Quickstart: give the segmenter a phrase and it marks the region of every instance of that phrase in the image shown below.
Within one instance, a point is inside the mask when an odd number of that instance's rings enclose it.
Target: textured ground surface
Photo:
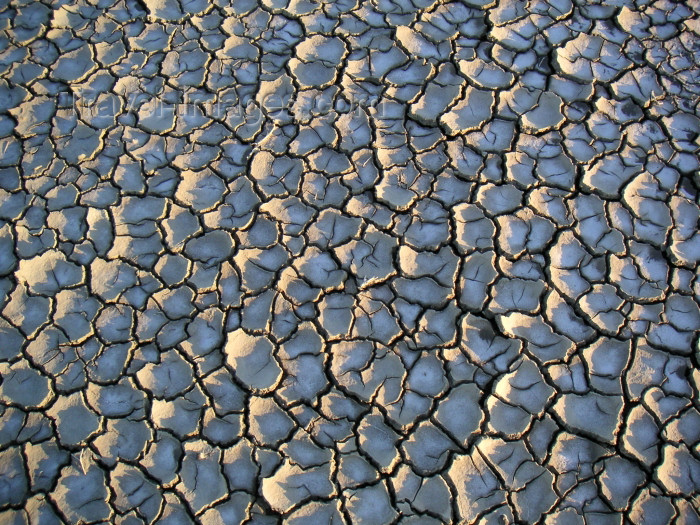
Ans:
[[[698,207],[700,3],[606,1],[608,7],[567,0],[366,1],[238,0],[209,7],[204,0],[93,1],[0,3],[0,523],[376,524],[403,523],[697,524],[700,482]]]

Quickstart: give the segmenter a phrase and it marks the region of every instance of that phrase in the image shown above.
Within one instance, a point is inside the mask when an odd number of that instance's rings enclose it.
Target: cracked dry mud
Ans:
[[[700,2],[518,0],[230,0],[78,0],[71,2],[0,1],[0,522],[10,524],[415,524],[700,524],[699,215]]]

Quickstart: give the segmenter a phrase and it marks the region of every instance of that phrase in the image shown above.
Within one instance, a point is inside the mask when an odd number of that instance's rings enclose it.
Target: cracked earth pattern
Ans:
[[[10,524],[428,524],[696,524],[700,522],[699,214],[700,2],[613,0],[600,5],[577,0],[343,0],[319,3],[311,0],[87,0],[48,2],[0,1],[0,522]]]

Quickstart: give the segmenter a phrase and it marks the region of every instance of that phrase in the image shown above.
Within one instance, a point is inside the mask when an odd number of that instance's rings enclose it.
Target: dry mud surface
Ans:
[[[0,522],[8,524],[417,524],[696,524],[700,522],[699,308],[699,164],[700,2],[613,0],[602,6],[584,1],[280,0],[78,0],[77,2],[0,1]]]

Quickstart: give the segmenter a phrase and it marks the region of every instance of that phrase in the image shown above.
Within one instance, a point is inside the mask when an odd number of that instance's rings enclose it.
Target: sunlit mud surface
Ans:
[[[700,524],[699,296],[699,171],[700,2],[544,0],[371,0],[230,0],[79,0],[75,2],[0,1],[0,522],[4,524],[365,524]]]

